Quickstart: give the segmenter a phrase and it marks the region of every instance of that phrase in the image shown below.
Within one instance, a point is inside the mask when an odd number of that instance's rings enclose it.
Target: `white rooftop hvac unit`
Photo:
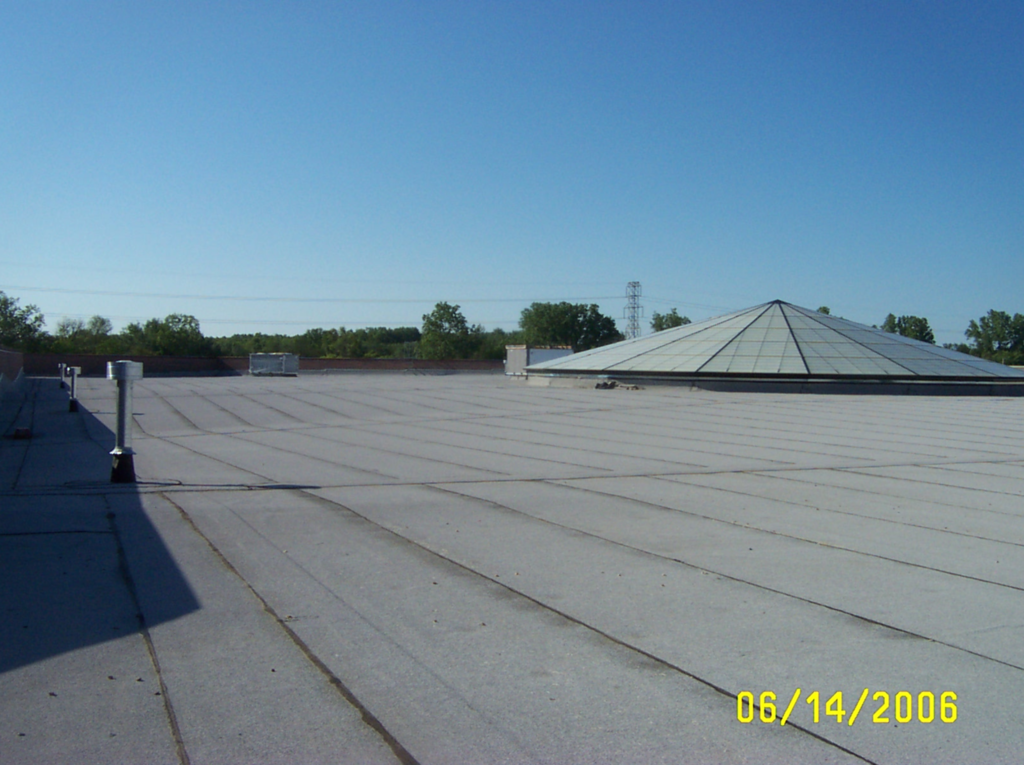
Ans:
[[[249,358],[249,371],[251,375],[280,375],[297,376],[299,371],[299,355],[287,353],[250,353]]]
[[[572,354],[572,348],[567,346],[545,347],[533,347],[526,345],[506,345],[505,375],[526,376],[526,367]]]

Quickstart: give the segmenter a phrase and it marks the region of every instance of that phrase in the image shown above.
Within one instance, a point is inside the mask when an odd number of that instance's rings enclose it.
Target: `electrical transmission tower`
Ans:
[[[641,333],[639,319],[643,314],[643,310],[639,303],[639,299],[641,295],[641,285],[639,281],[627,282],[627,288],[626,292],[627,302],[625,310],[626,328],[625,335],[627,339],[631,339],[639,337]]]

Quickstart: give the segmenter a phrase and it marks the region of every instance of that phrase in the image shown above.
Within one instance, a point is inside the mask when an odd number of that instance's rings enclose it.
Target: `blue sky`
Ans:
[[[298,333],[315,326],[417,325],[437,300],[459,303],[470,322],[513,330],[522,309],[535,299],[594,303],[621,320],[627,281],[642,282],[646,315],[676,307],[694,320],[778,298],[871,324],[891,313],[927,316],[940,342],[959,341],[968,322],[990,310],[1023,311],[1024,247],[1024,2],[382,2],[9,2],[0,5],[0,291],[41,307],[51,329],[61,317],[109,316],[116,325],[179,311],[197,316],[208,336],[254,331]]]

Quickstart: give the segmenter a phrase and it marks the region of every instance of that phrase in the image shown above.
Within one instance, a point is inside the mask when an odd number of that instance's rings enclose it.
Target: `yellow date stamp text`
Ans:
[[[851,726],[860,718],[863,711],[874,724],[900,723],[953,723],[958,719],[957,694],[952,691],[943,691],[937,694],[931,691],[921,691],[916,694],[903,690],[891,695],[888,691],[863,689],[852,708],[848,710],[844,703],[843,691],[837,691],[827,696],[815,690],[804,697],[801,688],[796,688],[783,709],[774,691],[763,691],[755,696],[753,691],[741,691],[737,696],[737,720],[742,723],[787,724],[793,714],[797,714],[800,722],[819,723],[823,721]],[[804,704],[799,704],[803,697]]]

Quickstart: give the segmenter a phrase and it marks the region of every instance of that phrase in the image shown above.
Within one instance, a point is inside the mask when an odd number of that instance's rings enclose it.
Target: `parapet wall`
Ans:
[[[23,354],[20,352],[0,349],[0,374],[9,381],[15,379],[23,367]]]
[[[249,366],[248,357],[222,357],[218,358],[154,356],[68,354],[24,354],[24,370],[26,375],[57,376],[59,363],[80,367],[83,375],[105,375],[107,362],[121,360],[139,361],[144,364],[145,374],[190,375],[247,374]],[[324,371],[382,371],[398,372],[410,370],[432,370],[474,372],[501,372],[504,363],[500,360],[467,360],[463,359],[436,361],[417,359],[334,359],[300,358],[299,372]]]
[[[58,364],[62,363],[72,366],[81,367],[83,375],[106,375],[107,361],[129,360],[143,362],[146,374],[242,374],[248,370],[248,359],[239,357],[212,358],[196,357],[71,354],[33,354],[25,354],[24,360],[25,374],[30,375],[55,376],[59,374]]]
[[[16,381],[23,368],[23,354],[20,352],[0,349],[0,398],[2,398],[7,389]]]
[[[433,370],[475,372],[503,372],[504,366],[503,360],[484,360],[464,359],[442,360],[407,359],[374,359],[300,358],[300,372],[309,371],[382,371]]]

